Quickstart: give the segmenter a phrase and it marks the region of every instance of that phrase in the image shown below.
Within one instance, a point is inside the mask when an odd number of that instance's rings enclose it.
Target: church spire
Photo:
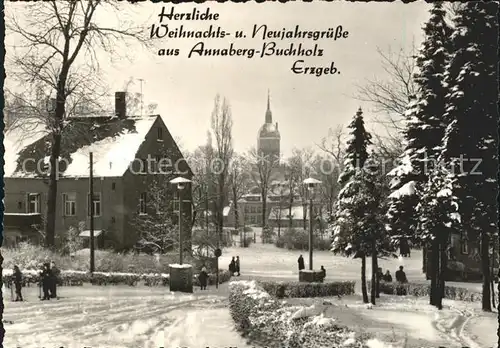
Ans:
[[[265,123],[272,123],[272,113],[270,107],[270,92],[268,88],[267,108],[265,118]]]

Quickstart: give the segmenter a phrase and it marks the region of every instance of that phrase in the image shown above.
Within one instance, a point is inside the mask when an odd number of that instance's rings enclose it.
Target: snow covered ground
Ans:
[[[213,286],[207,291],[196,290],[194,294],[173,294],[163,287],[92,286],[74,287],[63,287],[59,289],[60,300],[43,302],[38,300],[38,289],[34,287],[24,288],[26,303],[5,302],[5,347],[47,347],[62,346],[66,348],[149,347],[230,347],[247,348],[247,344],[235,330],[227,308],[228,284],[222,284],[217,291]],[[488,314],[481,313],[479,304],[445,300],[446,308],[439,313],[427,304],[427,298],[383,296],[375,308],[367,309],[357,295],[329,300],[335,305],[329,313],[339,324],[362,330],[373,335],[374,339],[371,343],[372,348],[436,346],[440,345],[450,347],[468,346],[472,348],[492,347],[497,340],[496,332],[497,324],[496,313]],[[232,256],[240,256],[242,273],[241,279],[264,278],[280,280],[298,280],[296,261],[301,252],[290,251],[256,243],[249,248],[231,248],[224,251],[221,268],[228,264]],[[360,261],[334,256],[328,252],[314,252],[315,268],[324,265],[327,270],[327,280],[355,280],[359,285]],[[421,253],[412,251],[412,258],[403,260],[393,259],[380,261],[381,267],[395,271],[402,262],[410,281],[425,281],[421,271]],[[460,283],[456,285],[480,289],[480,284]],[[315,301],[319,299],[294,300],[295,301]],[[10,291],[4,294],[6,299],[10,298]],[[302,252],[307,264],[307,252]]]
[[[25,289],[26,302],[5,302],[4,324],[6,331],[4,347],[56,347],[63,346],[67,348],[97,347],[102,348],[130,347],[159,348],[233,346],[247,348],[245,341],[233,329],[234,325],[227,309],[227,284],[223,284],[218,290],[213,288],[202,292],[198,290],[193,294],[174,294],[163,288],[132,287],[120,286],[101,287],[86,285],[82,287],[59,288],[61,300],[41,301],[37,299],[38,289],[33,287]]]
[[[374,347],[427,347],[434,346],[479,348],[494,347],[497,343],[496,329],[498,325],[496,313],[482,313],[475,304],[458,301],[445,300],[443,310],[439,311],[428,304],[428,298],[405,297],[382,295],[375,307],[363,303],[360,294],[341,298],[303,299],[291,299],[284,301],[294,305],[302,305],[309,306],[315,303],[330,302],[331,304],[324,313],[324,318],[333,318],[338,324],[347,326],[359,333],[365,333],[372,338],[371,342]]]
[[[224,249],[220,261],[219,267],[227,269],[232,257],[240,256],[241,274],[250,278],[266,278],[280,280],[298,280],[298,269],[297,260],[300,255],[304,257],[306,268],[308,268],[308,251],[294,251],[278,248],[271,244],[261,244],[259,236],[259,228],[254,228],[257,232],[257,243],[253,244],[248,248],[235,247]],[[313,251],[313,267],[318,270],[323,264],[327,272],[326,281],[347,280],[356,281],[357,287],[360,291],[360,280],[361,260],[353,259],[333,255],[330,251]],[[394,278],[399,266],[404,266],[404,270],[410,282],[421,283],[428,282],[422,272],[422,252],[413,250],[410,258],[392,258],[379,260],[379,265],[384,271],[389,270]],[[481,292],[481,284],[473,283],[447,282],[451,286],[460,286]],[[367,276],[371,275],[371,264],[367,261]],[[253,231],[247,234],[253,236]]]

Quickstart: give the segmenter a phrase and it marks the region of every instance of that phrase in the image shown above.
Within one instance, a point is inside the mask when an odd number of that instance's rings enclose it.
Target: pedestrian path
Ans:
[[[251,348],[241,336],[234,328],[234,323],[227,308],[207,308],[200,310],[190,310],[186,311],[182,310],[171,312],[171,315],[176,318],[175,322],[157,334],[155,345],[158,347],[172,348],[185,347],[228,347]]]

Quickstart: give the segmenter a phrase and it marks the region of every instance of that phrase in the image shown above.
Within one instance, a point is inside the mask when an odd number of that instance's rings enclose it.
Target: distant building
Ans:
[[[272,113],[270,105],[270,96],[268,91],[267,108],[265,115],[265,122],[260,128],[258,134],[257,145],[257,149],[258,153],[265,158],[273,159],[279,161],[281,152],[280,151],[280,142],[281,138],[280,133],[278,129],[278,123],[273,124]]]
[[[480,245],[478,241],[469,240],[466,234],[454,233],[450,235],[449,244],[449,248],[447,254],[447,281],[470,281],[474,282],[481,281],[482,277]],[[426,278],[430,279],[432,264],[432,254],[430,249],[424,247],[423,252],[423,273],[426,274]],[[498,275],[499,259],[490,254],[490,266],[494,263],[494,270],[492,276],[495,279]],[[498,241],[495,244],[495,252],[498,256]],[[497,236],[493,237],[498,240]]]
[[[140,117],[126,116],[125,92],[116,92],[115,116],[86,117],[69,119],[62,137],[61,157],[59,161],[56,215],[56,240],[63,238],[69,229],[84,224],[88,230],[82,230],[80,236],[88,241],[89,233],[89,153],[93,152],[94,220],[95,235],[99,247],[113,247],[118,250],[132,248],[138,240],[138,234],[132,221],[142,215],[153,214],[147,203],[148,195],[153,183],[181,176],[191,179],[193,174],[167,127],[159,115]],[[5,134],[5,205],[4,236],[8,245],[27,239],[40,242],[38,231],[44,228],[42,221],[46,215],[46,205],[48,189],[47,166],[50,150],[48,144],[50,136],[43,127],[38,126],[31,129],[15,128]],[[186,238],[190,238],[191,206],[191,184],[183,190],[183,208],[186,224]],[[172,201],[172,214],[177,214],[179,201],[176,187],[170,187],[166,199]],[[160,172],[159,164],[164,165]]]

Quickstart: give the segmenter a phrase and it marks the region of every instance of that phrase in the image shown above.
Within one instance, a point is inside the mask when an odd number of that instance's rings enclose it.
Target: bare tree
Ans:
[[[248,158],[250,164],[254,167],[251,172],[252,180],[258,188],[261,196],[262,204],[262,227],[266,227],[267,215],[267,200],[270,189],[271,182],[275,170],[279,164],[279,158],[275,156],[266,156],[261,152],[254,148],[249,151]]]
[[[287,196],[288,187],[289,183],[280,183],[274,191],[273,193],[278,196],[278,205],[274,207],[271,211],[271,215],[275,218],[277,222],[278,232],[277,236],[280,237],[281,230],[282,224],[283,210],[285,206],[285,200]],[[293,203],[293,198],[292,201]]]
[[[344,127],[339,125],[333,129],[329,129],[327,137],[326,135],[317,146],[323,153],[324,156],[317,156],[315,160],[315,170],[317,175],[321,177],[320,179],[323,183],[321,186],[321,193],[327,205],[327,212],[330,217],[333,213],[334,204],[338,195],[339,186],[338,185],[338,178],[343,169],[345,136]]]
[[[222,236],[224,223],[223,216],[223,210],[227,196],[228,174],[230,163],[234,152],[232,142],[232,128],[233,124],[230,106],[225,97],[221,102],[221,97],[217,95],[214,102],[214,107],[211,118],[211,131],[215,141],[214,148],[214,168],[217,184],[217,195],[218,195],[216,212],[216,224],[219,236]]]
[[[55,227],[57,191],[57,179],[56,166],[61,150],[62,133],[67,115],[68,101],[78,90],[92,90],[93,85],[98,85],[99,70],[98,55],[99,50],[114,54],[117,43],[130,41],[146,43],[142,36],[143,28],[135,28],[124,23],[114,28],[101,25],[97,20],[97,13],[119,9],[119,4],[114,2],[91,0],[85,2],[79,1],[57,1],[53,0],[19,5],[14,15],[7,20],[9,33],[15,36],[17,48],[21,51],[14,50],[11,64],[13,68],[12,76],[22,84],[37,84],[50,95],[55,92],[56,103],[54,112],[49,115],[47,126],[51,135],[50,152],[50,167],[46,224],[46,246],[53,247],[55,242]],[[24,12],[22,25],[17,17]],[[87,92],[79,95],[89,95]]]
[[[416,54],[416,48],[414,42],[410,49],[406,50],[402,48],[395,51],[390,48],[386,51],[376,48],[381,61],[381,65],[384,71],[384,75],[376,77],[372,79],[367,79],[363,85],[358,85],[358,91],[354,98],[361,101],[371,103],[374,107],[373,112],[383,115],[382,117],[376,117],[375,122],[385,127],[390,135],[394,135],[394,130],[400,133],[404,128],[404,123],[406,108],[411,96],[415,94],[417,88],[412,77],[416,71],[416,63],[414,58]]]
[[[229,181],[231,196],[233,203],[234,214],[235,220],[235,229],[239,232],[239,210],[238,201],[248,192],[250,188],[251,178],[249,173],[251,168],[248,163],[244,157],[240,155],[236,155],[231,163],[229,171]]]
[[[292,155],[288,161],[292,175],[290,175],[296,179],[296,188],[300,196],[303,203],[307,202],[308,192],[307,188],[302,184],[305,179],[311,176],[312,172],[312,168],[314,157],[314,152],[312,148],[306,148],[302,149],[294,148],[292,151]],[[306,204],[303,204],[303,222],[304,230],[306,227],[307,208]]]
[[[215,223],[212,220],[214,216],[214,203],[217,199],[216,184],[216,179],[215,175],[211,169],[211,164],[214,163],[214,150],[212,144],[211,133],[207,131],[207,141],[205,145],[200,146],[192,153],[186,156],[188,163],[194,174],[192,186],[193,195],[192,204],[193,213],[192,220],[192,225],[203,226],[208,229],[210,224]]]
[[[292,163],[285,163],[285,176],[287,187],[289,193],[288,200],[288,212],[289,228],[291,229],[293,226],[293,220],[292,211],[294,203],[296,193],[300,184],[300,175],[297,173],[296,168]]]

